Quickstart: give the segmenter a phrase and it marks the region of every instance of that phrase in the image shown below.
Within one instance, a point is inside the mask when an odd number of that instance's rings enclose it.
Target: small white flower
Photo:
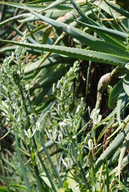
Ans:
[[[26,90],[29,90],[30,86],[31,85],[27,84],[25,86]]]
[[[92,118],[93,120],[97,113],[98,115],[100,111],[100,109],[96,109],[94,108],[91,113],[90,116],[91,120]]]
[[[57,107],[57,109],[60,113],[61,109],[61,104],[59,103]]]
[[[54,126],[53,130],[46,131],[46,133],[49,139],[55,142],[55,141],[57,137],[57,131],[55,127]]]
[[[58,81],[56,87],[58,90],[60,87],[60,81]]]
[[[92,139],[89,139],[88,142],[88,148],[90,151],[93,150],[93,144]]]
[[[59,125],[60,127],[68,125],[64,122],[59,122]]]
[[[66,120],[65,118],[64,122],[68,120],[67,119],[69,120],[72,122],[71,114],[69,113],[67,113],[67,118]]]
[[[99,124],[102,118],[102,116],[98,114],[96,114],[93,120],[94,125],[95,125]]]
[[[56,84],[54,83],[52,87],[52,92],[55,93],[56,89]]]
[[[71,118],[69,119],[64,119],[64,123],[66,123],[66,125],[70,125],[71,127],[72,123],[72,119]]]
[[[14,52],[12,52],[12,56],[11,54],[12,60],[14,57]]]
[[[68,88],[68,92],[69,90],[72,94],[73,90],[73,83],[71,83]]]
[[[90,115],[90,117],[93,121],[94,126],[95,125],[99,124],[102,118],[103,117],[99,114],[100,110],[101,109],[93,109]]]
[[[58,137],[58,143],[62,143],[63,139],[63,135],[60,131]]]
[[[85,103],[84,104],[84,99],[85,98],[81,97],[81,107],[83,107]]]
[[[53,137],[52,130],[47,131],[49,132],[46,131],[46,133],[49,139],[52,140],[53,140]]]
[[[31,133],[31,129],[30,128],[26,131],[27,130],[24,130],[25,134],[28,138],[32,138],[34,135],[36,131],[36,129],[32,132],[34,133]]]
[[[98,147],[102,145],[102,143],[101,143],[96,146],[94,146],[92,139],[89,139],[88,142],[88,146],[84,146],[90,151],[92,151],[92,150],[97,148]]]
[[[67,168],[71,168],[72,164],[73,166],[73,161],[69,158],[65,158],[65,161],[62,157],[62,161],[65,167]]]
[[[65,128],[67,124],[64,122],[59,122],[60,129],[63,134],[64,130],[64,126]]]
[[[129,63],[127,63],[126,65],[125,63],[125,68],[129,70]]]
[[[61,95],[60,96],[63,100],[64,94],[64,90],[61,90]]]
[[[81,109],[81,105],[78,105],[77,110],[76,108],[76,113],[78,113]]]
[[[65,81],[64,75],[60,80],[61,83],[64,83],[64,79]]]
[[[2,101],[3,108],[4,106],[6,110],[7,108],[8,110],[8,106],[6,102],[6,101]]]
[[[36,122],[36,128],[39,132],[40,128],[40,122]]]

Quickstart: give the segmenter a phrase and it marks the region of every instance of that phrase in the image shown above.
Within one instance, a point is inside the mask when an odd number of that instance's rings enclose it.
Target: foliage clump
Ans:
[[[128,113],[129,109],[129,47],[128,43],[129,31],[128,21],[129,17],[129,13],[124,4],[117,2],[108,0],[102,1],[97,0],[95,1],[55,0],[57,1],[36,1],[21,3],[0,2],[1,6],[1,19],[0,24],[1,28],[0,39],[1,47],[0,52],[1,56],[0,81],[0,112],[1,116],[0,141],[1,150],[0,171],[1,175],[0,178],[1,190],[7,191],[72,192],[95,191],[129,191],[128,179],[129,181],[128,169],[129,157],[128,153],[129,131],[129,117]]]

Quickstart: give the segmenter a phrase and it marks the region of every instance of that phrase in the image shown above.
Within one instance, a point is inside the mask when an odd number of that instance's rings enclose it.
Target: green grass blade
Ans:
[[[27,36],[28,43],[29,42],[33,44],[40,44],[36,41],[34,41],[36,40],[31,37]],[[17,33],[18,34],[23,37],[24,35],[24,33],[23,33],[15,27],[13,26],[12,25],[12,29],[16,31]]]
[[[114,119],[110,119],[109,121],[102,130],[99,135],[97,139],[97,143],[99,143],[100,140],[103,136],[107,130],[107,129],[111,127],[114,122]]]
[[[88,24],[85,23],[86,26],[90,28],[95,29],[97,31],[99,31],[110,35],[114,37],[117,37],[123,40],[127,40],[128,36],[129,35],[123,32],[121,32],[117,30],[109,29],[105,27],[101,26],[102,27]]]
[[[79,6],[76,4],[74,0],[70,0],[72,4],[77,11],[83,19],[85,21],[88,23],[98,25],[96,22],[83,13]]]
[[[45,145],[43,141],[43,134],[42,136],[41,134],[42,137],[40,137],[43,148],[47,156],[49,162],[51,166],[54,171],[55,175],[57,178],[60,184],[60,187],[64,186],[63,185],[61,178],[59,175],[59,173],[58,173],[56,168],[51,158]]]
[[[50,191],[45,182],[42,182],[40,175],[39,177],[39,172],[37,166],[34,166],[36,179],[39,192],[49,192]]]
[[[17,132],[18,128],[17,126],[14,126],[15,130],[15,135],[16,145],[15,143],[16,147],[16,152],[20,163],[20,167],[22,172],[26,187],[30,192],[32,192],[32,190],[27,176],[25,166],[24,165],[22,156],[19,150],[20,147],[19,140]],[[10,98],[10,95],[9,96]]]
[[[111,65],[124,67],[125,64],[129,62],[129,58],[123,57],[116,55],[105,53],[98,52],[94,51],[86,50],[75,48],[59,46],[51,45],[36,45],[28,43],[23,43],[14,41],[2,40],[0,39],[1,42],[4,42],[13,44],[21,46],[31,48],[29,49],[34,49],[42,51],[46,51],[55,53],[60,54],[62,54],[72,58],[82,59],[85,60],[89,60],[97,62],[111,64]]]
[[[121,93],[120,93],[118,97],[117,106],[117,119],[120,126],[121,123],[121,114],[125,106],[126,106],[127,96],[125,92]]]
[[[54,7],[62,3],[66,2],[66,0],[57,0],[53,2],[50,4],[50,5],[43,9],[43,11],[45,11]]]
[[[57,192],[54,182],[53,182],[48,170],[47,169],[39,153],[37,155],[41,164],[42,167],[44,171],[45,172],[48,179],[54,192]],[[44,192],[46,192],[45,190]],[[47,186],[47,188],[48,188],[48,187]]]
[[[53,54],[48,58],[46,59],[40,67],[39,66],[40,62],[41,64],[42,59],[40,59],[34,62],[27,64],[24,68],[24,73],[26,74],[32,72],[37,69],[37,70],[41,68],[44,68],[49,67],[56,64],[61,63],[65,63],[63,64],[68,63],[73,63],[74,60],[73,59],[64,57],[59,55]]]
[[[123,184],[124,183],[120,181],[120,183],[118,179],[114,174],[113,176],[115,181],[116,179],[117,183],[118,181],[121,187],[121,190],[120,191],[124,192],[128,192],[129,190],[129,188],[125,188],[127,187]],[[116,190],[118,190],[117,188]],[[112,191],[113,191],[113,190],[112,189]]]
[[[81,42],[87,44],[85,45],[89,45],[92,49],[103,52],[103,50],[106,52],[108,52],[116,54],[121,54],[121,50],[119,50],[119,53],[117,49],[116,51],[116,47],[110,46],[110,44],[106,43],[103,41],[95,37],[84,32],[83,31],[76,28],[70,25],[65,24],[49,18],[35,12],[31,9],[25,6],[25,8],[35,15],[38,18],[36,19],[40,19],[48,23],[57,28],[59,28],[59,30],[63,31],[70,35],[74,38],[75,38]]]
[[[112,89],[109,95],[108,104],[109,108],[114,109],[115,108],[117,103],[117,99],[119,95],[120,94],[124,92],[124,90],[122,86],[122,80],[119,80],[119,81]]]
[[[108,162],[106,157],[106,182],[107,192],[110,192],[109,187],[109,175]]]
[[[0,27],[2,27],[2,26],[17,20],[21,18],[25,18],[31,15],[27,13],[23,13],[25,14],[20,14],[16,16],[12,17],[1,22],[0,23]]]
[[[15,51],[17,47],[18,46],[7,46],[9,47],[4,47],[0,49],[1,54],[2,53]],[[37,55],[41,55],[41,51],[39,50],[28,48],[25,49],[30,53],[36,54]]]
[[[1,0],[0,5],[5,5],[18,8],[21,9],[25,9],[23,5],[20,3],[14,3],[16,2],[10,3],[12,2],[6,2],[2,1]],[[27,6],[31,8],[31,9],[35,11],[39,11],[39,12],[43,10],[45,7],[46,6],[39,5],[33,4],[35,5],[27,4]]]
[[[113,46],[118,53],[119,54],[125,56],[123,55],[128,56],[127,47],[122,40],[123,38],[120,39],[120,38],[114,35],[110,35],[104,31],[99,30],[94,28],[93,30],[99,35],[97,36],[99,36],[107,43],[111,45],[109,46]],[[78,23],[80,23],[87,26],[87,27],[89,26],[89,28],[93,28],[91,27],[92,25],[85,24],[84,22],[83,22],[78,21]],[[101,29],[101,27],[99,27],[97,28],[100,28]],[[103,27],[102,28],[104,28],[106,27]],[[98,26],[94,26],[96,27]],[[108,29],[107,27],[106,29]],[[115,31],[114,29],[113,31]]]
[[[25,184],[27,188],[30,192],[32,192],[29,182],[28,178],[26,174],[26,171],[24,166],[22,157],[18,149],[17,152],[17,153],[20,164],[20,167],[22,171],[25,182]],[[18,142],[18,141],[17,140],[17,142]]]
[[[29,191],[25,186],[16,184],[11,184],[10,186],[15,188],[16,189],[20,192],[24,191],[25,192],[29,192]]]
[[[121,149],[118,163],[118,170],[119,182],[120,180],[120,175],[122,168],[121,170],[122,167],[122,163],[124,158],[125,152],[126,154],[127,145],[129,142],[129,134],[128,134],[125,140]]]
[[[113,9],[117,12],[121,14],[122,15],[123,15],[128,18],[129,18],[129,12],[125,10],[121,7],[116,4],[114,4],[110,2],[107,0],[104,1]]]
[[[10,186],[6,177],[6,176],[3,163],[2,164],[2,160],[0,160],[0,163],[3,174],[5,182],[7,186],[7,191],[10,192],[11,192]]]
[[[125,138],[129,131],[129,125],[127,125],[125,129],[120,133],[119,134],[109,146],[98,159],[95,164],[95,170],[97,171],[98,169],[104,162],[106,158],[108,159],[119,147],[123,142]]]

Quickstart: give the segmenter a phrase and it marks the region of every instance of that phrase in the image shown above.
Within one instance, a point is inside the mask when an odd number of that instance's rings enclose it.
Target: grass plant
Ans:
[[[128,42],[129,36],[129,13],[125,6],[114,0],[94,0],[58,0],[54,1],[50,0],[36,0],[32,1],[1,1],[0,4],[0,53],[1,57],[0,76],[0,113],[1,117],[0,130],[0,191],[17,192],[32,192],[36,191],[43,192],[100,192],[129,191],[129,176],[128,172],[129,158],[129,103],[129,46]]]

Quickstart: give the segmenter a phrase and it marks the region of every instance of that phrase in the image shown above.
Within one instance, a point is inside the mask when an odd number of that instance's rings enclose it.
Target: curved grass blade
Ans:
[[[16,184],[11,184],[10,186],[15,188],[16,189],[18,190],[16,191],[22,192],[22,191],[26,192],[30,192],[29,191],[25,186]]]
[[[12,22],[21,18],[25,18],[31,15],[29,14],[31,13],[23,13],[25,14],[20,14],[16,16],[12,17],[1,22],[0,23],[0,27],[4,25]]]
[[[123,32],[121,32],[117,30],[109,29],[105,27],[101,26],[97,26],[84,23],[87,27],[94,29],[97,31],[101,31],[102,32],[110,35],[114,37],[117,37],[123,40],[127,40],[128,36],[129,35]]]

